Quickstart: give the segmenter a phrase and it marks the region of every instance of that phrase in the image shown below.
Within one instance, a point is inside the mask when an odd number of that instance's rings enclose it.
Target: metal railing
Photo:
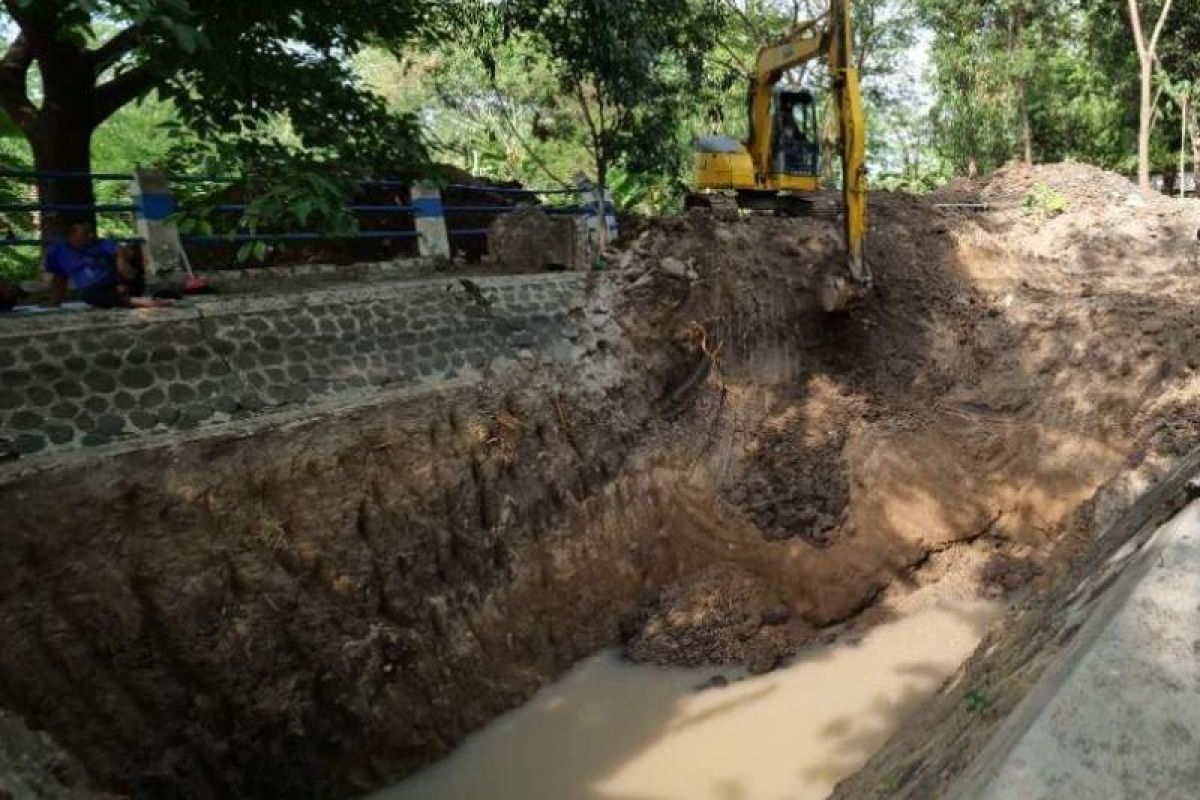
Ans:
[[[388,216],[414,220],[414,229],[363,230],[341,233],[306,231],[276,231],[264,232],[237,230],[224,233],[189,233],[178,236],[184,245],[242,244],[248,242],[301,242],[408,239],[418,239],[423,235],[416,230],[415,219],[421,216],[439,216],[446,220],[471,215],[499,215],[509,213],[525,205],[521,199],[572,195],[578,197],[583,190],[567,188],[531,189],[503,186],[448,184],[443,188],[456,193],[476,193],[504,198],[502,203],[443,205],[439,196],[431,205],[423,206],[419,203],[352,203],[344,207],[358,218]],[[25,202],[0,203],[0,213],[81,213],[133,215],[135,220],[143,216],[141,198],[135,196],[133,202],[84,204]],[[50,180],[134,181],[136,175],[125,173],[93,173],[62,171],[44,171],[0,168],[0,178],[40,182]],[[547,214],[587,216],[599,213],[598,204],[538,204]],[[169,181],[176,183],[240,184],[248,181],[246,177],[173,175]],[[53,240],[16,234],[10,229],[10,236],[0,238],[0,247],[30,247],[47,245]],[[447,222],[445,231],[448,238],[487,237],[487,227],[455,227]],[[252,206],[248,203],[219,203],[207,209],[209,214],[243,214]],[[411,189],[411,184],[401,180],[364,178],[356,183],[361,186],[378,186]],[[145,241],[139,236],[110,237],[127,243]],[[605,213],[612,213],[611,205],[606,204]],[[174,209],[173,195],[168,204]]]

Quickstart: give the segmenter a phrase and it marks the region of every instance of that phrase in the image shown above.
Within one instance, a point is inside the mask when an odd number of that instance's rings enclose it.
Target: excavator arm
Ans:
[[[746,145],[759,181],[763,181],[770,171],[771,145],[771,93],[787,70],[824,55],[829,69],[838,120],[839,146],[843,169],[844,234],[847,255],[846,270],[828,275],[821,292],[822,306],[831,311],[851,307],[870,287],[872,279],[864,254],[867,192],[865,156],[865,123],[859,86],[859,76],[853,58],[850,0],[832,0],[824,32],[817,28],[824,18],[809,21],[793,29],[783,41],[759,50],[751,79],[749,101],[750,135]]]
[[[843,171],[844,236],[847,253],[847,274],[828,274],[822,292],[822,303],[826,310],[841,310],[854,304],[871,288],[872,276],[865,258],[867,187],[865,156],[865,123],[860,92],[858,70],[852,58],[852,25],[849,0],[831,0],[831,23],[828,30],[827,61],[832,83],[840,134],[839,139]]]

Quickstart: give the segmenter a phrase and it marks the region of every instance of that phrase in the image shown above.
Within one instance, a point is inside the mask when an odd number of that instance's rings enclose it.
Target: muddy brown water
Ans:
[[[949,600],[873,628],[858,640],[809,650],[788,667],[763,676],[732,680],[726,687],[696,691],[696,687],[721,671],[713,669],[661,668],[627,663],[612,649],[587,659],[524,704],[472,736],[448,759],[375,796],[371,800],[531,800],[814,800],[825,797],[839,780],[855,771],[960,664],[1003,610],[999,602]]]

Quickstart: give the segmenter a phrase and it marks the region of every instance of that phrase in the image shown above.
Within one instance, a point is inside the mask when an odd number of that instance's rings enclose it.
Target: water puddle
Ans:
[[[944,680],[972,650],[1003,609],[999,603],[972,601],[937,605],[872,629],[858,643],[811,649],[791,667],[699,692],[694,688],[718,672],[713,669],[665,669],[624,663],[610,650],[586,660],[523,705],[472,736],[450,758],[375,796],[376,800],[816,800],[825,797],[839,780],[856,770]]]

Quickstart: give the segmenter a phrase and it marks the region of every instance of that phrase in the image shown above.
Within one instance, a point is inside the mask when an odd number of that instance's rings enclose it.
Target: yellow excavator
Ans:
[[[857,69],[853,62],[850,0],[833,0],[828,15],[796,26],[782,41],[759,49],[749,87],[749,137],[742,143],[723,136],[701,136],[695,142],[693,191],[688,198],[688,206],[713,207],[736,202],[737,207],[800,215],[811,211],[812,201],[804,195],[818,191],[821,151],[814,96],[808,90],[778,85],[786,71],[823,55],[828,66],[837,121],[837,146],[841,156],[843,176],[844,232],[847,255],[846,267],[826,274],[820,300],[827,311],[843,310],[856,304],[871,287],[872,276],[865,260],[866,205],[865,128]]]

